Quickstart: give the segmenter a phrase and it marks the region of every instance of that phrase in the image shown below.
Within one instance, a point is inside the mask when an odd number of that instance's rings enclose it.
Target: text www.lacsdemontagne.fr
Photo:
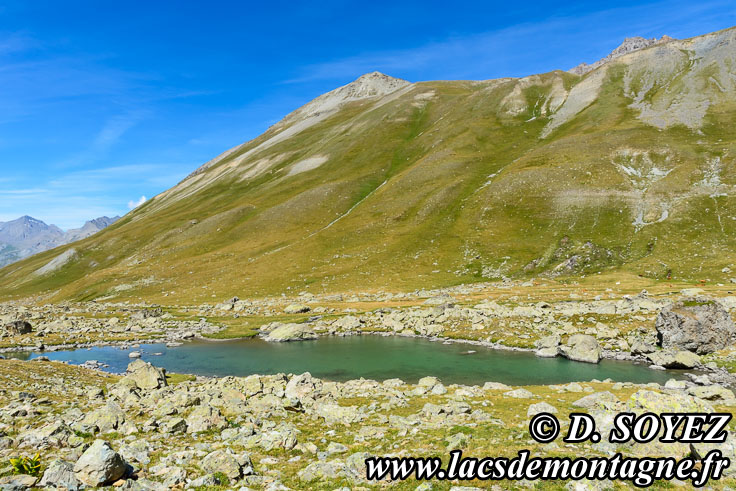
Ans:
[[[691,481],[695,487],[703,486],[711,479],[718,479],[731,462],[718,450],[712,450],[699,463],[689,457],[677,460],[673,457],[656,458],[652,457],[630,458],[617,454],[611,457],[574,458],[548,457],[531,458],[528,450],[519,451],[518,456],[510,459],[503,457],[489,457],[480,459],[462,456],[462,450],[450,451],[450,463],[445,469],[441,458],[414,458],[372,457],[365,460],[367,480],[403,480],[412,477],[418,480],[579,480],[620,480],[629,481],[637,487],[650,486],[655,480],[672,480]]]

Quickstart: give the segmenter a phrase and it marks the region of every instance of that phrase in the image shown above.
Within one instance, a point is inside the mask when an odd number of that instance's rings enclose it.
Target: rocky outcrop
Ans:
[[[662,310],[657,317],[655,326],[657,331],[658,344],[662,347],[691,351],[700,355],[714,352],[724,348],[736,342],[736,327],[729,313],[717,302],[706,299],[700,299],[680,302]]]
[[[639,36],[625,38],[622,44],[605,57],[597,61],[592,64],[582,63],[569,70],[569,72],[578,75],[583,75],[597,68],[602,65],[619,57],[654,45],[668,42],[674,39],[669,36],[665,35],[659,39],[655,38],[647,39]]]
[[[32,332],[32,326],[30,322],[23,320],[17,320],[6,324],[3,328],[7,334],[12,335],[21,335],[28,334]]]
[[[599,381],[540,387],[513,387],[491,382],[481,386],[442,383],[437,377],[425,376],[412,385],[395,378],[381,382],[362,379],[338,382],[316,378],[307,373],[295,375],[253,375],[246,377],[199,378],[147,391],[113,383],[113,378],[99,372],[48,363],[27,363],[29,379],[12,378],[0,395],[0,456],[36,453],[21,443],[33,443],[40,448],[42,461],[47,464],[40,486],[74,489],[110,485],[122,489],[190,489],[219,487],[230,489],[283,489],[287,484],[295,488],[324,489],[369,486],[365,479],[365,459],[370,456],[396,453],[490,447],[502,440],[512,451],[529,444],[525,439],[514,438],[531,416],[543,412],[563,415],[582,410],[592,415],[601,434],[609,434],[615,414],[628,410],[635,412],[712,412],[716,406],[736,406],[736,397],[728,388],[711,382],[706,375],[691,376],[689,380],[671,380],[665,385]],[[676,444],[653,443],[642,450],[639,445],[615,445],[605,439],[591,446],[593,451],[643,455],[685,455]],[[105,411],[116,413],[125,421],[106,436],[108,444],[78,429],[78,423],[97,419]],[[20,402],[34,400],[45,410],[35,415],[11,416]],[[0,479],[0,488],[35,485],[35,479],[11,477]],[[719,447],[725,455],[733,456],[736,442],[732,435]],[[58,447],[45,447],[49,435],[67,434]],[[561,442],[538,448],[541,455],[558,454]],[[26,431],[9,439],[1,434],[10,428],[6,421]],[[116,406],[123,387],[138,395]],[[22,367],[20,360],[0,362],[0,374],[5,375],[4,367]],[[66,383],[67,390],[54,394],[61,383]],[[71,434],[62,419],[68,421],[77,434]],[[477,425],[492,431],[471,431]],[[197,431],[185,431],[187,422]],[[31,388],[38,394],[32,399]]]
[[[589,335],[577,334],[570,337],[565,345],[560,346],[559,353],[566,358],[575,361],[591,363],[599,363],[601,356],[601,349],[595,337]]]

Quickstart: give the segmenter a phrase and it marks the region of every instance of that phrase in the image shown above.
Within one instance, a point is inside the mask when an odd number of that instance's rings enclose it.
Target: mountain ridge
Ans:
[[[121,217],[118,216],[111,218],[104,216],[86,222],[82,227],[65,231],[52,224],[48,225],[44,222],[28,215],[25,215],[14,220],[6,222],[0,222],[0,267],[44,251],[85,238],[105,228]]]
[[[578,75],[583,75],[607,63],[627,54],[659,44],[666,43],[672,41],[676,41],[676,39],[664,34],[660,39],[654,38],[648,39],[638,36],[629,37],[625,38],[621,45],[620,45],[605,57],[591,64],[583,62],[569,70],[569,72]]]
[[[123,298],[143,295],[153,300],[171,296],[194,301],[236,295],[267,295],[295,291],[333,292],[383,288],[400,290],[539,276],[571,279],[600,274],[601,281],[627,274],[662,280],[728,279],[725,272],[736,268],[736,256],[729,245],[736,227],[736,175],[733,112],[736,108],[736,32],[733,28],[684,40],[670,40],[621,54],[580,76],[560,70],[526,77],[478,81],[409,82],[374,73],[321,96],[291,113],[260,136],[224,152],[172,188],[156,196],[103,231],[76,244],[62,266],[45,275],[31,275],[72,248],[44,253],[16,265],[0,277],[0,295],[45,295],[51,299]],[[375,92],[363,86],[366,81],[377,81]]]

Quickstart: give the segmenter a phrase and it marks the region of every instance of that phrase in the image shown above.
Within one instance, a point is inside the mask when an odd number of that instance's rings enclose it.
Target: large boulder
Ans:
[[[96,440],[82,455],[76,463],[73,469],[76,478],[84,484],[91,487],[99,487],[116,481],[124,476],[128,470],[128,465],[124,460],[106,441],[100,440]]]
[[[701,363],[700,357],[696,354],[689,351],[660,350],[646,355],[646,356],[654,365],[658,365],[667,368],[671,368],[690,369],[699,366]]]
[[[312,403],[316,397],[320,395],[321,389],[323,384],[321,380],[313,378],[309,372],[305,372],[304,374],[296,375],[292,377],[286,385],[284,393],[286,398],[297,400],[306,405]]]
[[[284,313],[289,314],[296,314],[309,312],[311,309],[309,306],[301,304],[294,303],[289,305],[284,309]]]
[[[28,321],[22,320],[18,320],[5,324],[4,329],[9,335],[21,335],[28,334],[32,332],[32,325]]]
[[[583,397],[571,403],[575,407],[582,408],[591,410],[598,409],[613,410],[618,409],[621,403],[615,395],[608,391],[598,392]]]
[[[168,385],[166,380],[165,369],[156,367],[145,361],[138,359],[129,364],[127,368],[127,373],[124,378],[133,383],[140,389],[147,390],[157,389]]]
[[[717,384],[704,386],[695,386],[688,389],[689,394],[701,399],[706,400],[713,401],[718,403],[732,405],[736,403],[736,398],[732,390]]]
[[[636,355],[645,355],[656,351],[656,347],[652,345],[641,339],[636,339],[631,345],[630,350],[631,354]]]
[[[556,357],[559,353],[558,347],[561,341],[561,337],[558,335],[550,335],[540,339],[535,343],[537,348],[535,352],[535,356],[546,358],[552,358]]]
[[[108,432],[120,428],[126,420],[125,413],[119,405],[115,401],[109,400],[106,405],[87,414],[81,423],[82,426],[91,429],[96,429],[101,432]]]
[[[62,447],[66,446],[70,438],[73,434],[72,430],[61,420],[55,420],[41,427],[21,434],[16,440],[18,447],[25,448],[31,447],[37,449],[43,449],[51,447]]]
[[[75,491],[82,488],[82,486],[75,476],[74,471],[74,465],[63,460],[58,459],[51,462],[45,471],[39,485],[42,487],[66,489]]]
[[[658,334],[658,344],[664,348],[673,348],[690,351],[700,354],[707,354],[724,348],[736,342],[736,327],[729,313],[720,304],[714,301],[701,298],[698,299],[680,302],[662,310],[657,317],[655,326]]]
[[[32,488],[37,483],[37,478],[33,476],[24,474],[18,475],[8,475],[0,478],[0,490],[5,491],[20,491]]]
[[[189,433],[195,433],[207,431],[214,429],[222,430],[228,426],[227,422],[220,410],[209,405],[203,405],[195,408],[187,418],[185,422],[187,427],[186,431]]]
[[[269,333],[264,339],[270,342],[280,342],[299,341],[316,339],[317,337],[316,333],[307,326],[303,324],[289,323],[278,327]]]
[[[217,450],[205,456],[200,465],[201,468],[206,472],[211,474],[222,473],[232,480],[236,480],[240,478],[243,472],[241,465],[233,455],[223,450]]]
[[[581,334],[571,335],[566,344],[559,347],[560,354],[566,358],[575,361],[591,363],[599,363],[601,356],[601,350],[595,337],[588,335]]]

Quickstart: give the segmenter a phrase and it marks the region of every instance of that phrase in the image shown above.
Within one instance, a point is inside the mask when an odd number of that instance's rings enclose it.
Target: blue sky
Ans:
[[[253,138],[290,111],[317,96],[374,69],[412,81],[443,79],[486,79],[568,69],[582,61],[593,62],[613,50],[627,35],[689,37],[736,25],[736,6],[733,1],[704,1],[622,2],[602,7],[596,2],[527,1],[523,2],[347,2],[343,1],[297,2],[135,2],[30,1],[0,2],[0,222],[27,214],[64,228],[77,227],[89,218],[125,213],[144,196],[149,198],[171,186],[206,161],[230,147]]]

